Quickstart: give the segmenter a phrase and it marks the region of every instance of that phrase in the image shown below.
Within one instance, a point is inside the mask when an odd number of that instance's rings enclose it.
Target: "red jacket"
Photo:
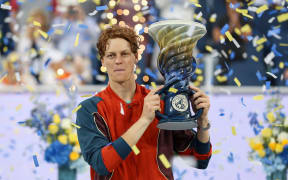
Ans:
[[[137,84],[135,94],[131,103],[127,103],[118,97],[118,95],[111,89],[110,85],[93,97],[81,102],[82,107],[77,112],[77,123],[81,128],[77,130],[79,142],[84,159],[88,162],[91,167],[91,180],[110,179],[137,179],[141,180],[154,179],[173,179],[173,174],[171,168],[166,169],[159,158],[159,154],[164,154],[169,161],[175,153],[195,156],[198,163],[197,168],[203,169],[207,167],[211,156],[212,148],[210,142],[206,143],[201,143],[196,137],[196,132],[192,130],[180,131],[175,131],[161,130],[157,128],[157,117],[148,127],[136,145],[141,152],[137,155],[134,154],[129,146],[121,136],[140,118],[143,108],[144,98],[150,91],[144,87]],[[161,99],[161,109],[164,109],[163,101]]]

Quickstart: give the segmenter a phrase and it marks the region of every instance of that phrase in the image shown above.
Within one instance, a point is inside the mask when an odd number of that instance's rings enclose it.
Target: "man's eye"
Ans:
[[[114,55],[110,54],[106,56],[109,58],[112,58],[113,56]]]

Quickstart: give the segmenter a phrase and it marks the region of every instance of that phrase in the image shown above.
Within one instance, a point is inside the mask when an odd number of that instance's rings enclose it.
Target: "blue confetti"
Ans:
[[[55,31],[54,28],[50,28],[48,32],[47,33],[48,36],[51,36],[54,32]]]
[[[84,24],[79,24],[78,27],[84,29],[88,29],[88,26]]]
[[[37,133],[38,136],[42,136],[42,134],[41,130],[38,130]]]
[[[225,115],[222,111],[219,115],[220,116],[224,116]]]
[[[106,5],[102,6],[97,6],[96,9],[97,11],[106,10],[108,9],[108,6]]]
[[[48,58],[44,64],[44,68],[48,68],[47,67],[51,60],[51,58]]]
[[[272,48],[271,49],[274,53],[277,57],[278,56],[282,57],[282,54],[276,50],[276,44],[273,44]]]
[[[221,32],[221,34],[224,35],[227,30],[228,32],[229,27],[229,26],[230,25],[226,24],[222,27]]]
[[[247,36],[248,41],[249,41],[253,40],[253,36]]]
[[[267,90],[270,89],[271,81],[266,81],[266,88]]]
[[[241,104],[246,107],[247,107],[244,103],[244,99],[245,98],[241,97]]]
[[[274,34],[279,34],[280,32],[280,28],[275,28],[277,29],[269,30],[267,36],[269,37],[273,35]]]
[[[231,76],[232,76],[234,72],[233,69],[230,69],[228,73],[229,78]]]
[[[171,7],[170,10],[170,12],[173,12],[174,11],[174,7]]]
[[[33,155],[33,159],[35,167],[39,167],[39,162],[38,164],[37,156],[35,155]]]
[[[140,35],[144,33],[144,28],[143,28],[139,31],[139,35]]]
[[[230,59],[233,60],[235,57],[235,52],[233,50],[230,55]]]
[[[196,59],[202,58],[204,55],[202,53],[198,53],[196,56]]]
[[[23,121],[18,121],[20,122],[16,122],[21,125],[21,124],[25,124],[27,122]]]
[[[227,159],[229,163],[233,163],[234,161],[234,156],[232,152],[230,152],[228,157],[227,158]]]

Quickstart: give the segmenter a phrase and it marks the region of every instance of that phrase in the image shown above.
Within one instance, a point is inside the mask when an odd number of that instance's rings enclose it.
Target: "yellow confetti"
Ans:
[[[88,0],[78,0],[78,3],[83,3],[87,1]]]
[[[225,34],[227,38],[228,38],[230,42],[233,41],[234,38],[233,37],[229,31],[226,31]]]
[[[74,123],[71,123],[71,125],[79,129],[81,128],[81,127]]]
[[[30,85],[28,85],[25,87],[29,90],[27,91],[33,92],[36,90]]]
[[[246,9],[242,9],[236,8],[236,12],[240,13],[241,14],[247,14],[248,12],[248,10]]]
[[[275,112],[285,107],[282,105],[280,105],[274,109],[273,112]]]
[[[171,167],[171,165],[164,154],[160,154],[162,155],[159,155],[159,158],[164,166],[166,167],[164,168],[168,168],[167,169]]]
[[[288,46],[288,44],[286,43],[280,43],[279,46]]]
[[[77,32],[76,38],[74,44],[75,47],[77,47],[79,42],[79,38],[80,34],[78,33]]]
[[[255,1],[252,1],[247,4],[249,6],[255,3]]]
[[[264,96],[262,95],[257,95],[253,97],[253,100],[263,100],[264,98]]]
[[[177,93],[178,90],[174,88],[171,87],[171,89],[170,87],[168,91],[173,93]]]
[[[195,73],[196,74],[202,74],[202,70],[198,68],[196,68]]]
[[[225,76],[217,75],[216,78],[218,82],[226,82],[227,81],[227,77]]]
[[[16,106],[16,111],[20,111],[18,110],[22,109],[22,104],[20,104]]]
[[[218,154],[222,151],[220,150],[215,150],[211,153],[214,154]]]
[[[267,41],[268,40],[264,37],[259,39],[256,41],[257,46],[258,45],[263,44],[263,43]]]
[[[257,56],[253,55],[250,57],[256,62],[260,61],[259,60]]]
[[[284,62],[280,62],[279,64],[279,68],[282,69],[284,68]]]
[[[61,29],[56,29],[55,32],[56,35],[60,35],[64,34],[64,31]]]
[[[257,52],[261,51],[264,47],[263,45],[259,45],[261,46],[257,46],[256,49]]]
[[[206,44],[205,48],[207,51],[212,52],[213,48],[211,46],[207,45]]]
[[[267,10],[268,10],[268,8],[267,4],[265,4],[261,6],[256,10],[257,15],[258,14],[259,14]]]
[[[241,27],[240,31],[243,33],[250,33],[251,32],[251,28],[249,24],[245,24],[245,25]]]
[[[278,22],[281,23],[288,20],[288,13],[283,13],[285,14],[282,14],[278,16],[277,17]]]
[[[236,27],[234,30],[235,33],[240,36],[241,34],[241,33],[240,29]]]
[[[251,19],[253,19],[253,16],[250,15],[245,13],[242,13],[242,15]]]
[[[236,135],[236,127],[234,126],[232,126],[232,133],[235,137]]]
[[[235,76],[234,81],[237,85],[239,88],[241,86],[241,82],[239,81],[237,77],[236,78]]]
[[[39,29],[38,30],[38,31],[41,35],[43,37],[46,39],[48,38],[48,34],[45,32]]]
[[[76,113],[82,106],[83,105],[79,105],[79,106],[72,110],[72,113]]]
[[[90,97],[94,95],[91,94],[86,94],[88,95],[83,95],[79,97],[85,98],[86,97]]]
[[[203,7],[199,4],[197,3],[193,4],[197,7]]]
[[[33,25],[36,26],[41,27],[41,24],[37,21],[33,21]]]
[[[267,115],[267,119],[268,119],[270,123],[273,123],[276,119],[273,112],[269,112]]]
[[[141,152],[140,151],[135,144],[132,148],[133,151],[135,155],[137,155]]]
[[[155,90],[157,87],[155,82],[151,82],[151,85]]]

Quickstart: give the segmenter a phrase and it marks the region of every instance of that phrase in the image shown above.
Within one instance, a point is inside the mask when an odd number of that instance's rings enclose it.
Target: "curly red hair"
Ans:
[[[139,48],[140,37],[136,34],[134,30],[128,27],[124,27],[116,25],[114,25],[108,28],[103,31],[102,32],[98,40],[97,47],[100,57],[101,60],[104,57],[107,45],[108,40],[111,39],[120,38],[124,39],[129,42],[132,53],[135,54],[135,55],[137,59],[137,52]]]

